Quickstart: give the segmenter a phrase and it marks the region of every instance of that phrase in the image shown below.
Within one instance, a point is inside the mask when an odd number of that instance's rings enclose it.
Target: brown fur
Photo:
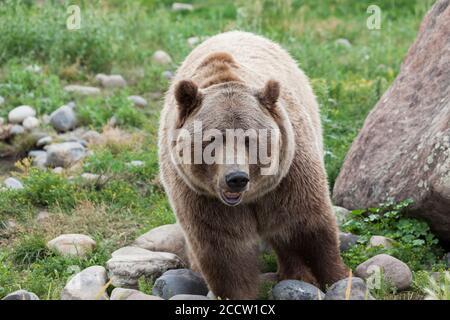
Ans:
[[[159,136],[161,179],[178,220],[185,233],[190,253],[192,267],[202,272],[211,290],[219,297],[234,299],[256,298],[258,288],[258,254],[257,245],[260,238],[267,240],[273,247],[278,257],[278,273],[280,279],[299,279],[318,284],[322,289],[347,275],[339,254],[337,227],[331,204],[323,161],[322,137],[318,107],[307,78],[288,54],[277,45],[268,40],[248,33],[230,32],[213,37],[196,48],[186,59],[177,72],[173,84],[167,94],[164,108],[162,112]],[[181,127],[192,132],[193,120],[201,120],[205,129],[216,128],[222,131],[228,128],[277,128],[281,131],[280,168],[276,175],[264,176],[259,174],[260,165],[179,164],[173,161],[175,156],[171,146],[178,143],[177,128],[179,118],[184,106],[190,105],[191,98],[184,99],[186,92],[197,92],[202,98],[194,112],[186,112]],[[250,177],[250,184],[238,206],[229,206],[220,201],[219,192],[226,187],[223,181],[224,174],[237,168],[248,173]],[[176,85],[187,78],[198,86],[196,91],[190,84]]]

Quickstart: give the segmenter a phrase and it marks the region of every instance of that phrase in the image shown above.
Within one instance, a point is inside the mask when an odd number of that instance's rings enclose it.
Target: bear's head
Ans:
[[[280,84],[276,81],[270,80],[261,88],[251,88],[239,81],[231,81],[212,85],[206,88],[199,88],[192,80],[183,80],[176,84],[174,92],[177,109],[177,118],[171,139],[171,157],[181,177],[195,192],[215,197],[227,205],[234,206],[244,203],[250,203],[275,188],[287,173],[294,157],[295,145],[292,125],[280,97]]]

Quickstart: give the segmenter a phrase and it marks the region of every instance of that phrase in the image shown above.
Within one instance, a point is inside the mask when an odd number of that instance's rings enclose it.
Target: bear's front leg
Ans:
[[[245,238],[240,238],[230,237],[218,230],[207,230],[205,226],[203,235],[188,235],[188,240],[197,265],[204,277],[210,289],[218,298],[225,299],[256,299],[259,287],[258,277],[259,273],[258,264],[258,248],[255,242]]]

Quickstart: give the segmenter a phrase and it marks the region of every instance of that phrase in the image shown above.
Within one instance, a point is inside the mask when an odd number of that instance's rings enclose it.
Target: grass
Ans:
[[[76,103],[79,117],[83,126],[103,132],[101,140],[89,148],[95,152],[79,166],[61,175],[32,169],[27,161],[12,165],[15,156],[23,155],[32,141],[32,137],[8,144],[0,142],[0,154],[11,157],[0,162],[0,178],[14,174],[24,182],[25,190],[0,192],[0,298],[12,291],[22,288],[35,292],[41,299],[57,299],[66,281],[78,269],[97,264],[104,265],[111,252],[153,227],[175,221],[168,202],[157,180],[157,127],[162,95],[169,83],[161,73],[166,70],[174,71],[190,51],[187,39],[193,36],[204,38],[220,32],[237,29],[249,31],[264,35],[280,43],[287,49],[310,78],[321,108],[326,154],[326,167],[332,187],[350,145],[371,109],[396,76],[405,53],[414,39],[422,17],[434,1],[428,0],[381,0],[376,2],[382,10],[381,30],[370,31],[366,27],[368,1],[332,0],[319,2],[312,0],[291,0],[225,1],[205,0],[193,1],[196,10],[189,12],[171,12],[171,1],[144,0],[131,2],[117,1],[77,1],[81,8],[82,29],[69,32],[65,26],[68,2],[48,1],[41,7],[33,1],[7,1],[0,2],[0,95],[7,101],[0,108],[0,117],[6,117],[9,111],[19,105],[26,104],[35,107],[40,117],[71,101]],[[79,232],[91,235],[97,242],[97,249],[85,259],[71,259],[58,256],[46,249],[46,242],[59,234]],[[86,98],[78,97],[65,92],[62,87],[69,84],[95,85],[95,75],[100,72],[122,74],[129,86],[116,90],[104,90],[100,96]],[[430,286],[442,296],[435,285],[421,281],[412,294],[402,296],[386,290],[377,295],[381,298],[409,298],[427,295],[423,288]],[[156,49],[166,50],[171,56],[174,64],[164,67],[154,64],[150,58]],[[107,182],[99,185],[85,184],[78,177],[83,171],[108,176]],[[126,97],[133,94],[145,97],[150,105],[142,109],[133,107]],[[345,258],[352,264],[367,256],[362,244]],[[420,256],[408,255],[408,264],[418,272],[424,265]],[[358,232],[365,235],[393,228],[376,229],[376,224],[366,223]],[[41,209],[50,212],[50,219],[43,223],[36,222],[36,216]],[[275,269],[274,257],[264,256],[266,272]],[[131,168],[126,164],[134,159],[144,161],[144,166]],[[341,46],[335,42],[341,38],[348,39],[352,47]],[[43,72],[30,72],[26,67],[39,64]],[[139,283],[144,292],[151,292],[151,284],[144,282]],[[113,116],[117,119],[118,129],[106,125]],[[437,244],[428,242],[419,246],[423,252]],[[12,219],[16,228],[7,227]],[[406,247],[402,245],[399,252],[406,252]],[[44,130],[51,132],[51,128],[44,126]]]

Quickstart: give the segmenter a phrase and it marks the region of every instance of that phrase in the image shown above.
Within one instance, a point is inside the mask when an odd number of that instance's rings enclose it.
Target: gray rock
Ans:
[[[179,294],[174,296],[173,296],[168,300],[211,300],[207,297],[202,295],[182,294]]]
[[[23,122],[27,117],[32,117],[36,116],[36,111],[31,107],[26,105],[22,105],[15,108],[9,112],[8,117],[8,121],[11,123],[15,124],[19,124]]]
[[[337,39],[335,42],[336,45],[339,46],[347,48],[351,48],[352,46],[352,45],[349,40],[344,38],[339,38],[341,39]]]
[[[168,80],[171,80],[174,76],[173,72],[168,70],[162,72],[162,77]]]
[[[407,289],[411,286],[412,282],[412,273],[409,267],[403,262],[398,259],[386,254],[379,254],[358,265],[355,271],[355,275],[364,279],[369,278],[372,274],[378,270],[383,274],[384,280],[395,287],[399,290],[403,290]]]
[[[97,243],[90,237],[86,235],[80,234],[65,234],[57,237],[47,243],[48,248],[55,251],[60,254],[66,256],[73,256],[84,257],[94,249]]]
[[[64,171],[65,170],[61,167],[56,167],[52,169],[52,172],[56,174],[62,174]]]
[[[158,50],[153,54],[152,59],[155,63],[162,65],[167,65],[172,63],[172,59],[171,58],[166,52],[161,50]]]
[[[148,104],[147,100],[140,96],[134,95],[133,95],[126,98],[130,101],[134,103],[133,104],[137,107],[147,107],[148,105]]]
[[[66,285],[63,290],[61,294],[61,300],[108,300],[108,296],[105,290],[105,286],[108,280],[106,271],[104,267],[100,266],[91,266],[76,274]]]
[[[4,184],[7,188],[12,189],[19,190],[24,188],[23,184],[17,179],[12,177],[10,177],[4,180]]]
[[[391,239],[383,236],[372,236],[369,241],[369,247],[382,247],[387,249],[388,248],[392,248],[394,243],[394,240]]]
[[[94,130],[90,130],[81,134],[81,138],[87,142],[89,144],[97,144],[102,138],[101,134]]]
[[[64,105],[54,111],[50,116],[50,123],[56,131],[63,132],[70,130],[76,127],[77,122],[77,118],[73,108],[66,105]]]
[[[217,296],[211,291],[209,291],[207,295],[207,298],[210,300],[217,300]]]
[[[343,252],[349,249],[356,244],[359,238],[359,236],[349,233],[341,232],[339,234],[340,247],[340,251]]]
[[[108,177],[103,175],[88,173],[84,173],[80,176],[86,183],[91,184],[96,184],[100,185],[106,183],[108,179]]]
[[[340,226],[347,220],[351,212],[345,208],[337,206],[333,206],[334,212],[336,217],[337,223]]]
[[[96,75],[95,79],[102,87],[107,88],[122,88],[126,86],[127,84],[124,78],[120,75],[111,75],[99,74],[97,75]]]
[[[176,3],[176,2],[172,4],[172,10],[176,12],[183,11],[192,11],[194,9],[192,4],[184,3]]]
[[[39,300],[38,296],[35,294],[31,292],[24,290],[19,290],[14,292],[13,292],[4,297],[2,300]]]
[[[36,144],[37,147],[42,147],[44,146],[52,143],[53,139],[51,136],[46,136],[44,137],[39,139]]]
[[[116,288],[112,291],[111,295],[110,300],[165,300],[161,298],[156,296],[150,295],[145,294],[137,290],[131,289],[120,288]]]
[[[78,85],[69,85],[63,88],[67,92],[83,96],[91,96],[100,94],[100,89],[95,87]]]
[[[37,167],[42,169],[46,168],[47,158],[47,153],[46,151],[38,150],[30,150],[28,154],[29,157],[32,158],[32,164]]]
[[[145,163],[143,161],[137,160],[132,160],[134,161],[129,161],[131,162],[127,163],[127,166],[132,167],[139,167],[144,166]]]
[[[196,45],[200,43],[200,41],[201,41],[199,37],[191,37],[187,39],[187,41],[188,45],[192,48],[196,46]]]
[[[40,123],[38,119],[36,117],[32,116],[30,116],[25,119],[22,124],[25,129],[28,130],[32,130],[38,127]]]
[[[42,72],[42,68],[38,65],[35,64],[31,65],[27,65],[29,66],[25,67],[25,71],[33,73],[40,73]]]
[[[186,265],[188,260],[185,248],[185,241],[184,234],[181,228],[178,224],[168,224],[153,229],[142,235],[135,240],[134,246],[148,250],[153,251],[167,252],[175,254],[183,260]]]
[[[24,133],[25,132],[25,128],[23,126],[19,125],[16,124],[11,127],[9,131],[10,135],[19,135]]]
[[[323,300],[324,294],[320,289],[308,283],[302,281],[296,280],[283,280],[273,287],[271,293],[271,299],[276,300]]]
[[[148,279],[156,278],[166,271],[170,269],[180,268],[184,266],[182,260],[174,254],[165,252],[155,252],[135,247],[125,247],[112,252],[112,258],[107,261],[107,269],[113,285],[116,287],[137,288],[139,278],[144,277]]]
[[[337,282],[330,287],[327,292],[325,296],[325,300],[375,300],[371,295],[364,281],[360,278],[352,277],[350,283],[349,278],[343,279]]]
[[[168,299],[176,295],[181,294],[185,294],[206,295],[208,292],[208,288],[205,281],[200,274],[188,269],[179,269],[177,270],[170,270],[166,272],[160,277],[155,281],[152,291],[154,295],[162,297],[164,299]]]
[[[77,142],[62,142],[64,143],[52,144],[47,147],[47,166],[54,167],[68,167],[74,164],[82,159],[87,155],[86,150],[84,146]]]

